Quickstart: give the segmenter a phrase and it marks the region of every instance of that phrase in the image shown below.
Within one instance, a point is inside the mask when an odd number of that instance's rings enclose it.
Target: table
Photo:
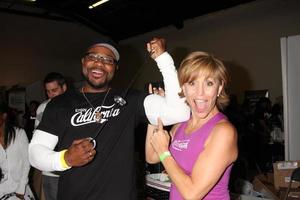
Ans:
[[[150,174],[146,175],[146,184],[147,188],[146,189],[147,197],[150,197],[151,199],[158,200],[167,200],[169,199],[169,195],[171,184],[171,183],[166,174],[162,173],[156,173],[154,174]]]

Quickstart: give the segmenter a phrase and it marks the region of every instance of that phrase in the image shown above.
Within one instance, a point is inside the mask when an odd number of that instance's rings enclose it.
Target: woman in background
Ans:
[[[229,179],[232,166],[238,155],[237,140],[237,133],[234,127],[221,112],[228,103],[229,99],[225,89],[228,81],[228,77],[226,69],[222,62],[206,52],[193,52],[186,57],[182,62],[178,73],[180,85],[182,89],[181,95],[186,98],[186,101],[191,110],[191,116],[189,120],[172,127],[169,135],[163,128],[162,122],[159,120],[158,127],[149,125],[146,140],[146,161],[149,163],[156,163],[161,162],[170,178],[172,183],[170,194],[170,199],[174,200],[187,199],[226,200],[230,199],[228,187]],[[170,135],[171,137],[171,145],[169,146]]]
[[[0,187],[0,199],[18,200],[21,199],[28,199],[27,194],[25,197],[26,190],[26,186],[28,182],[28,175],[30,167],[28,156],[28,140],[25,131],[22,129],[14,127],[14,120],[6,104],[0,102],[0,167],[2,172],[0,178],[1,176]]]

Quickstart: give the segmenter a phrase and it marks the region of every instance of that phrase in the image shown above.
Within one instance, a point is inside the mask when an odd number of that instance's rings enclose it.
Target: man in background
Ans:
[[[55,72],[51,72],[47,74],[43,82],[46,94],[48,98],[46,101],[45,101],[38,107],[36,115],[35,128],[37,127],[40,122],[42,118],[43,112],[46,106],[51,99],[59,95],[64,93],[66,91],[67,87],[65,79],[60,73]]]
[[[41,120],[46,106],[52,98],[64,93],[67,89],[67,85],[64,76],[59,73],[55,72],[51,72],[46,75],[46,76],[43,82],[46,94],[48,98],[48,99],[41,103],[36,112],[35,128],[38,126]],[[42,184],[44,196],[46,200],[56,200],[58,183],[59,176],[58,175],[51,172],[46,171],[42,171]]]

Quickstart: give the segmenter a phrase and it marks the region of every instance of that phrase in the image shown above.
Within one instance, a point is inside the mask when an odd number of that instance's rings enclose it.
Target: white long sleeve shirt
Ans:
[[[0,197],[6,194],[15,192],[20,194],[24,194],[26,186],[28,182],[28,176],[30,168],[30,165],[28,157],[28,139],[26,134],[23,129],[15,128],[16,132],[16,136],[14,141],[5,149],[0,144],[0,165],[2,172],[4,176],[0,183]]]
[[[40,123],[42,119],[43,113],[47,105],[50,101],[52,99],[48,99],[46,100],[39,105],[36,111],[36,117],[34,126],[35,130],[39,124]]]
[[[38,108],[37,109],[36,113],[35,128],[37,128],[37,127],[41,121],[42,119],[43,113],[47,105],[50,101],[52,99],[48,99],[46,100],[40,104]],[[42,174],[46,176],[57,177],[59,177],[59,175],[53,173],[48,171],[42,171]]]

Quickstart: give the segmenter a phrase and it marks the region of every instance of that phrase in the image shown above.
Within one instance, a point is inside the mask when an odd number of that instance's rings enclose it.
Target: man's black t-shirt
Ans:
[[[70,91],[53,99],[46,107],[43,117],[38,129],[52,134],[58,136],[59,140],[55,150],[59,151],[68,148],[74,140],[89,137],[94,137],[103,125],[106,124],[96,139],[97,143],[96,148],[96,155],[93,161],[82,167],[74,167],[61,173],[59,183],[58,196],[58,200],[131,200],[136,199],[134,152],[134,131],[139,122],[148,122],[145,113],[143,103],[146,94],[136,91],[130,91],[125,98],[127,102],[126,106],[121,107],[115,104],[114,99],[114,95],[122,95],[121,91],[111,89],[108,94],[106,100],[100,108],[106,93],[85,93],[86,96],[94,108],[93,109],[84,97],[82,93],[75,91]],[[95,116],[94,107],[98,111],[101,107],[102,118],[100,123],[95,121]]]

